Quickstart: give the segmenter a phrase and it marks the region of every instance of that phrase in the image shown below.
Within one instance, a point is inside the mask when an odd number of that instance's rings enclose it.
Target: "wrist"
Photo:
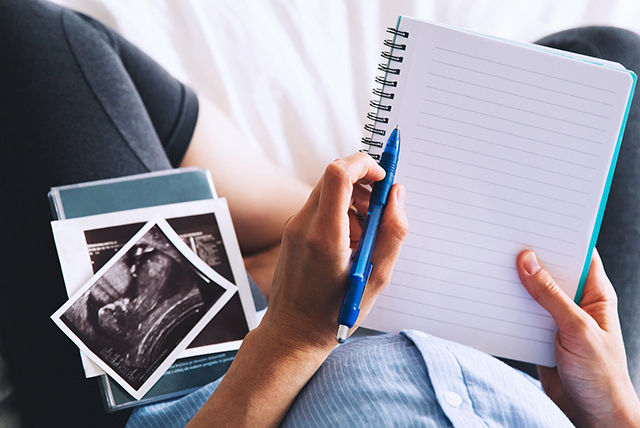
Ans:
[[[616,416],[612,425],[622,428],[623,427],[640,427],[640,401],[632,387],[631,389],[633,396],[627,399],[620,407],[616,413]]]
[[[614,426],[619,428],[634,427],[640,427],[640,401],[632,385],[630,379],[628,387],[619,389],[613,396],[613,405],[610,411],[605,414],[597,415],[593,415],[589,418],[585,418],[584,422],[585,426],[598,427],[605,427]]]
[[[258,327],[249,333],[246,338],[253,342],[255,346],[262,350],[261,353],[267,352],[275,358],[280,360],[284,360],[298,365],[307,366],[316,370],[325,360],[337,344],[335,341],[319,340],[312,340],[308,339],[312,336],[311,330],[305,338],[298,328],[292,329],[288,329],[286,325],[280,325],[279,323],[271,322],[269,318],[265,317]]]

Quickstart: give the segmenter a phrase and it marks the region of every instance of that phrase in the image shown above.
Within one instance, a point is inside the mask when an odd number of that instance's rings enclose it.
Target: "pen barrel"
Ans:
[[[359,275],[351,275],[349,278],[349,286],[344,297],[338,317],[338,325],[347,325],[350,329],[354,325],[359,315],[360,310],[359,306],[364,290],[366,283],[366,279]]]
[[[383,180],[374,183],[370,200],[370,203],[376,203],[381,205],[385,205],[391,188],[394,183],[397,161],[397,154],[387,152],[383,152],[379,163],[382,168],[386,171],[386,175]]]

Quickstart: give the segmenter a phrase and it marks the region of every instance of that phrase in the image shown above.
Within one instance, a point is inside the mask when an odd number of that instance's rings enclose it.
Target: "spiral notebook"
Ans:
[[[398,124],[403,136],[396,181],[406,185],[410,230],[389,285],[382,293],[363,326],[378,330],[420,329],[437,336],[466,344],[497,356],[551,366],[555,365],[555,324],[549,314],[530,298],[518,279],[515,263],[516,255],[525,248],[535,249],[562,289],[579,301],[601,221],[637,76],[619,64],[530,44],[517,43],[401,16],[396,26],[387,31],[394,36],[384,41],[385,49],[374,95],[363,150],[378,158],[386,135]]]

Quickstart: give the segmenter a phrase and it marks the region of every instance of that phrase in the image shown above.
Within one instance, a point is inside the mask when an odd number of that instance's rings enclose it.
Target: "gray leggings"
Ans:
[[[636,390],[640,392],[640,95],[640,91],[636,90],[620,152],[597,245],[606,270],[617,292],[619,300],[619,310],[630,371]],[[607,27],[585,27],[560,32],[541,39],[537,43],[543,45],[618,62],[638,74],[640,70],[640,37],[636,34],[622,29]]]

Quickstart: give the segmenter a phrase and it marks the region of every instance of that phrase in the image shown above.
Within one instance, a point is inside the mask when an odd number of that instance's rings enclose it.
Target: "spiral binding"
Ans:
[[[398,39],[401,38],[409,38],[409,33],[389,26],[386,31],[394,36],[393,39],[386,39],[383,43],[385,47],[389,48],[389,51],[382,51],[381,56],[388,62],[378,64],[378,70],[382,71],[384,75],[375,77],[375,82],[382,86],[373,90],[373,94],[378,98],[375,100],[371,100],[370,105],[375,111],[367,113],[367,118],[370,122],[364,125],[365,130],[372,134],[368,137],[362,138],[362,143],[366,146],[359,151],[369,153],[374,159],[378,160],[380,156],[376,154],[370,153],[372,147],[383,148],[384,142],[375,139],[376,136],[384,136],[387,131],[377,128],[378,124],[388,124],[390,118],[379,115],[383,112],[390,112],[392,108],[390,104],[385,104],[385,100],[392,100],[395,96],[394,92],[389,92],[390,88],[397,87],[398,81],[390,79],[390,77],[399,75],[401,71],[394,63],[398,64],[403,62],[403,56],[398,55],[398,51],[405,51],[407,46]]]

